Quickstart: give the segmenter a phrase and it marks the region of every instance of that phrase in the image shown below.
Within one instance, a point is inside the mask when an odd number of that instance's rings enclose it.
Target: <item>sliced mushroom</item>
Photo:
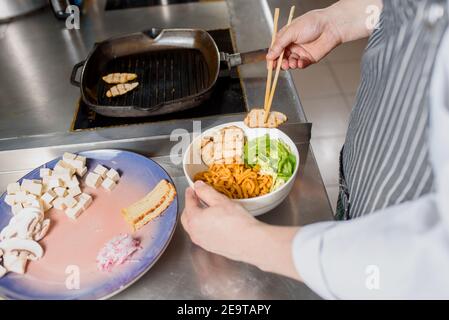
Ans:
[[[22,253],[24,251],[28,253],[27,259],[33,260],[37,260],[42,257],[44,252],[41,246],[36,241],[32,240],[23,239],[17,238],[10,238],[0,242],[0,249],[9,254],[9,253],[14,252],[18,252]]]
[[[36,226],[38,224],[43,220],[43,214],[41,210],[34,208],[26,208],[18,214],[11,219],[7,227],[4,228],[0,234],[0,239],[7,239],[17,237],[22,239],[26,239],[33,238],[33,233]]]
[[[34,228],[32,232],[33,236],[34,239],[34,235],[38,234],[41,231],[42,227],[42,223],[37,223]]]
[[[35,232],[33,237],[35,241],[39,241],[44,238],[48,231],[50,226],[50,219],[46,219],[41,223],[39,225],[40,227],[38,232]]]
[[[17,232],[16,228],[12,225],[7,225],[0,233],[0,241],[5,239],[12,238],[12,237],[16,236]]]
[[[11,252],[7,252],[3,257],[3,262],[4,268],[8,271],[20,274],[24,274],[25,272],[27,261],[27,255],[17,255]]]

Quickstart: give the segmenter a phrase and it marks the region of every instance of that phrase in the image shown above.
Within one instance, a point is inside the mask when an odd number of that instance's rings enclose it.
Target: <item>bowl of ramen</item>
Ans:
[[[186,150],[183,159],[183,165],[184,173],[190,186],[193,186],[195,181],[200,180],[210,185],[215,189],[241,205],[254,216],[260,215],[268,212],[280,204],[288,195],[293,187],[299,164],[299,153],[293,141],[283,132],[275,128],[249,128],[242,122],[233,122],[211,128],[195,138]]]

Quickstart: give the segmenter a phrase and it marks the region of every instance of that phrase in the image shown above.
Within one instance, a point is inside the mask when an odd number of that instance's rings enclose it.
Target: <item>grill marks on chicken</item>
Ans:
[[[112,73],[107,75],[102,78],[106,83],[111,84],[123,84],[133,80],[137,79],[137,74],[131,73]]]
[[[204,163],[209,166],[213,164],[243,164],[244,137],[244,133],[242,129],[236,126],[230,126],[217,131],[212,136],[203,138],[201,146],[201,155]]]
[[[115,84],[106,92],[106,96],[109,98],[120,96],[125,94],[135,89],[139,84],[138,82],[128,83],[130,81],[137,79],[137,74],[131,73],[111,73],[101,78],[107,83],[110,84]]]
[[[129,83],[119,84],[112,87],[106,92],[106,96],[109,98],[123,95],[135,89],[140,84],[137,82],[133,82],[135,83]]]
[[[274,111],[270,112],[266,124],[264,121],[265,114],[265,110],[261,109],[252,109],[248,114],[244,120],[244,122],[248,127],[253,128],[276,128],[287,121],[287,116],[282,113]]]

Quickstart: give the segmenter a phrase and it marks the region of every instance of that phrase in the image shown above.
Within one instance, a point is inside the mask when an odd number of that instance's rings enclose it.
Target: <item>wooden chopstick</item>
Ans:
[[[273,61],[270,61],[268,67],[268,74],[266,84],[266,88],[264,104],[264,110],[266,111],[267,106],[269,99],[271,91],[272,78],[273,70]],[[271,43],[270,48],[272,48],[276,38],[278,30],[278,22],[280,13],[280,9],[276,7],[274,15],[274,25]]]
[[[277,66],[275,76],[271,90],[271,92],[268,103],[265,109],[265,112],[264,123],[266,123],[268,119],[274,96],[278,81],[279,77],[280,70],[281,68],[285,50],[283,50],[280,56],[277,61]],[[295,12],[295,6],[292,6],[291,8],[289,17],[287,25],[288,27],[291,23]]]

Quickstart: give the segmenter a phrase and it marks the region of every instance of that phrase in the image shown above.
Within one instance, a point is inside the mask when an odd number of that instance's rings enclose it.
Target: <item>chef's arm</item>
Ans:
[[[365,217],[347,222],[331,222],[316,224],[304,227],[297,233],[293,242],[293,253],[295,264],[305,283],[321,295],[328,298],[449,298],[449,277],[446,272],[449,268],[449,92],[449,62],[446,57],[449,53],[449,31],[447,31],[441,46],[434,70],[430,95],[429,143],[430,155],[435,183],[435,192],[419,199],[388,208]]]
[[[306,284],[321,296],[330,299],[392,299],[436,298],[449,297],[449,278],[446,271],[449,267],[449,233],[445,224],[442,220],[435,199],[435,195],[430,195],[416,201],[393,207],[378,213],[374,213],[366,217],[347,222],[331,222],[315,224],[304,227],[298,232],[293,242],[292,250],[296,268]]]
[[[383,0],[340,0],[331,6],[325,9],[337,31],[340,37],[342,43],[369,37],[377,24],[379,16],[383,7]]]

